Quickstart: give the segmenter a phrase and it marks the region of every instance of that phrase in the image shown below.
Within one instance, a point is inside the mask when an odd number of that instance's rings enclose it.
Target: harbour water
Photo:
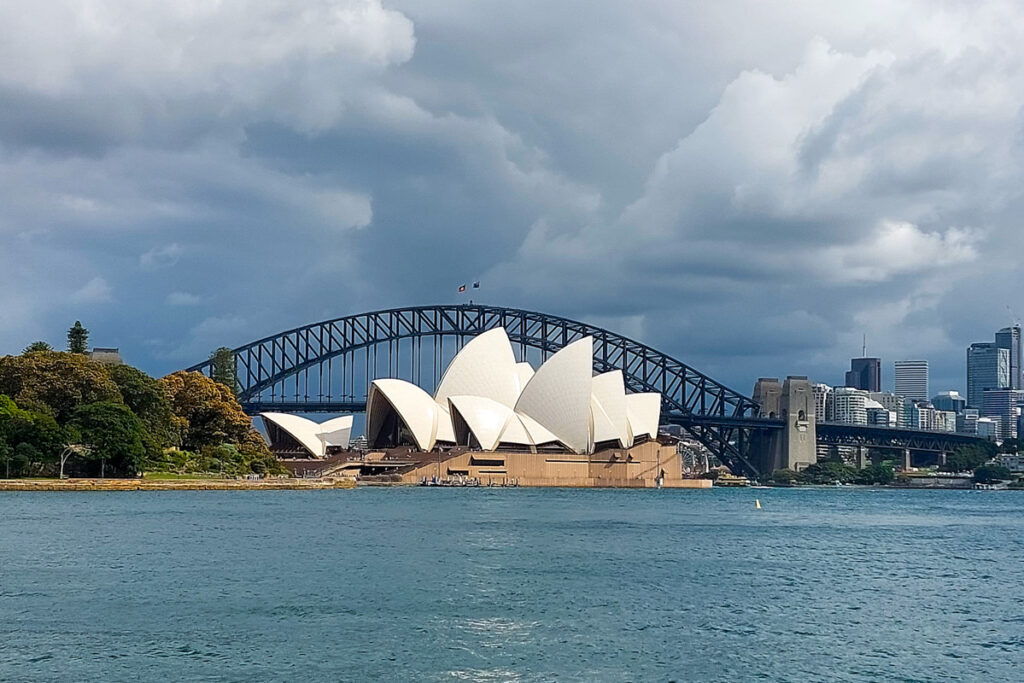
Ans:
[[[1019,681],[1024,632],[1021,580],[1024,575],[1024,492],[853,490],[629,490],[370,488],[347,491],[42,493],[0,493],[0,681],[127,681],[608,680],[924,681],[943,680]]]

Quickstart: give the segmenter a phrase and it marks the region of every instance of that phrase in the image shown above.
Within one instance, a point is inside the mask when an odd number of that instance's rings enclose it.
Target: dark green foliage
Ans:
[[[211,365],[211,378],[215,381],[229,388],[233,395],[237,394],[238,390],[238,385],[236,371],[235,359],[231,349],[224,347],[220,347],[211,353],[210,357]]]
[[[51,345],[43,341],[37,341],[28,345],[23,351],[23,353],[45,352],[53,350]]]
[[[855,483],[862,484],[888,484],[893,482],[895,478],[895,474],[893,469],[890,465],[882,464],[874,464],[858,471],[855,477]]]
[[[813,484],[831,484],[835,482],[846,483],[851,483],[855,481],[858,473],[857,469],[837,461],[822,461],[809,466],[800,473],[802,482]]]
[[[169,398],[162,383],[130,365],[111,365],[109,371],[112,380],[117,387],[125,404],[141,421],[147,433],[148,440],[147,451],[157,452],[176,443],[178,439],[174,425],[173,415]]]
[[[0,436],[0,462],[3,462],[3,466],[4,478],[10,478],[10,469],[11,459],[13,455],[13,450],[5,440],[1,434]]]
[[[975,468],[973,477],[975,482],[987,484],[1010,480],[1012,476],[1011,472],[1005,467],[993,464],[987,464]]]
[[[61,428],[50,414],[38,411],[24,410],[20,408],[6,395],[0,395],[0,455],[8,459],[13,457],[18,446],[30,446],[31,450],[21,448],[20,455],[30,458],[30,462],[19,468],[16,472],[41,471],[57,460],[66,436],[66,430]],[[5,460],[5,473],[11,464]]]
[[[13,456],[10,463],[10,472],[11,476],[23,476],[27,474],[32,465],[41,461],[43,456],[40,450],[35,446],[26,442],[22,442],[15,447]]]
[[[108,367],[92,361],[81,355],[59,352],[34,352],[25,355],[0,357],[0,393],[10,396],[20,408],[41,410],[51,413],[59,423],[65,423],[78,406],[101,401],[121,401],[118,388],[111,379]]]
[[[999,452],[1002,453],[1014,454],[1018,453],[1021,447],[1020,440],[1016,438],[1006,438],[999,447]]]
[[[99,402],[79,407],[75,410],[71,422],[79,430],[81,442],[91,448],[90,457],[94,460],[103,460],[111,474],[133,475],[141,468],[145,454],[143,425],[137,416],[124,404],[111,402]]]
[[[68,466],[78,476],[94,476],[103,471],[109,476],[129,476],[144,468],[180,473],[219,472],[225,475],[284,472],[237,402],[229,387],[197,373],[176,373],[157,381],[132,366],[100,364],[76,353],[57,352],[35,345],[21,356],[0,356],[0,476],[57,476],[60,454],[70,443],[90,446],[89,456],[72,458]]]
[[[948,455],[944,469],[951,472],[965,472],[974,470],[995,456],[995,445],[991,444],[963,446]]]
[[[776,469],[772,474],[771,479],[773,483],[783,485],[790,485],[800,480],[800,474],[789,468]]]
[[[80,321],[76,321],[73,326],[69,329],[67,337],[68,345],[68,351],[77,354],[86,354],[88,350],[88,343],[89,331],[82,325]]]

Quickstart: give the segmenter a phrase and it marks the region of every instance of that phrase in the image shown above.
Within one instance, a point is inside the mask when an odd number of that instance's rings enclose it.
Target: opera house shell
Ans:
[[[516,361],[506,330],[497,327],[470,340],[452,360],[433,396],[414,384],[398,379],[377,379],[372,382],[367,400],[366,437],[371,448],[388,448],[408,444],[424,452],[463,445],[477,451],[560,452],[590,454],[605,448],[630,449],[635,443],[657,437],[661,403],[660,393],[626,393],[621,370],[593,375],[593,338],[581,338],[555,353],[535,371],[529,363]]]
[[[332,450],[345,450],[349,448],[353,421],[353,415],[340,416],[320,423],[298,416],[284,413],[265,412],[260,414],[270,441],[271,450],[279,457],[326,457]]]

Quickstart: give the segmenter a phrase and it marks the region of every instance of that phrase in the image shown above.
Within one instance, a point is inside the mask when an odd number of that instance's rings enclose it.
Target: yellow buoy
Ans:
[[[755,505],[756,509],[762,509],[759,499],[755,499]]]

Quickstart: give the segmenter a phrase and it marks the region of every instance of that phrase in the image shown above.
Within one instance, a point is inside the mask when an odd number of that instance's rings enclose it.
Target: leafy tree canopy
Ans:
[[[771,478],[773,482],[783,484],[794,483],[800,479],[800,474],[793,470],[788,468],[781,468],[783,469],[778,469],[773,472]]]
[[[1013,477],[1009,469],[1003,466],[992,464],[986,464],[975,468],[973,477],[975,482],[989,484],[1009,480]]]
[[[91,457],[96,460],[104,459],[118,472],[124,474],[133,474],[141,468],[145,455],[144,440],[144,431],[141,421],[125,404],[108,401],[103,401],[76,407],[71,421],[80,433],[82,442],[91,448]]]
[[[21,407],[47,410],[61,423],[67,421],[78,406],[101,401],[121,401],[121,396],[117,386],[112,380],[107,367],[78,354],[55,352],[34,352],[18,356],[0,357],[0,393],[10,396]]]
[[[182,447],[191,450],[200,450],[203,446],[230,443],[243,443],[253,430],[250,418],[246,415],[228,387],[197,372],[178,371],[159,380],[170,398],[172,409],[176,417],[176,426],[180,430]]]
[[[38,463],[51,462],[55,460],[66,438],[66,431],[59,426],[53,416],[44,412],[20,409],[7,395],[0,395],[0,443],[4,443],[11,447],[24,443],[31,444],[39,455]]]
[[[1006,438],[999,447],[999,452],[1002,453],[1014,454],[1018,453],[1021,447],[1020,440],[1016,438]]]
[[[35,341],[27,346],[23,351],[23,353],[29,353],[49,351],[53,350],[52,346],[44,341]]]
[[[160,448],[176,443],[177,439],[170,399],[163,384],[140,370],[128,365],[121,364],[109,366],[108,370],[112,381],[116,385],[125,404],[141,421],[146,430]]]
[[[953,472],[966,472],[974,470],[995,456],[995,448],[993,444],[963,446],[958,448],[947,456],[944,469]]]
[[[836,461],[822,461],[807,467],[800,473],[803,481],[815,484],[830,484],[834,482],[849,483],[854,481],[857,476],[857,469]]]

